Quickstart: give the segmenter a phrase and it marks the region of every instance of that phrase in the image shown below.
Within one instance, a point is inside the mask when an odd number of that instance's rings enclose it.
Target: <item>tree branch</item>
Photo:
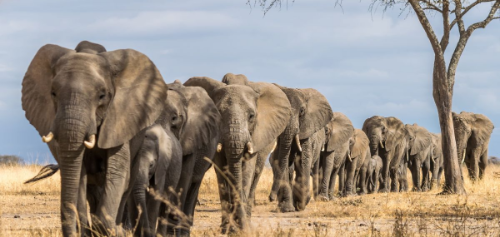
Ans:
[[[463,13],[459,14],[456,14],[456,11],[455,11],[456,19],[451,22],[450,28],[453,28],[456,23],[457,23],[460,18],[460,21],[462,17],[474,7],[479,4],[481,3],[488,2],[493,2],[497,0],[476,0],[476,1],[465,8],[463,10],[464,10]],[[460,6],[460,10],[462,10],[462,6],[461,2],[459,1],[458,0]],[[457,1],[455,1],[455,5],[457,6]],[[456,10],[458,9],[454,9]]]
[[[441,48],[440,43],[425,13],[421,6],[419,4],[419,0],[409,0],[409,4],[410,3],[418,18],[423,28],[426,33],[429,40],[436,56],[443,57],[443,52]]]
[[[443,10],[438,7],[434,4],[432,3],[428,0],[421,0],[421,2],[425,3],[428,7],[422,9],[425,10],[433,10],[437,11],[441,13],[443,13]]]
[[[450,32],[451,30],[449,23],[449,4],[450,4],[449,0],[443,0],[443,11],[441,12],[443,16],[443,34],[442,38],[440,42],[441,49],[443,53],[445,52],[447,47],[449,43]]]

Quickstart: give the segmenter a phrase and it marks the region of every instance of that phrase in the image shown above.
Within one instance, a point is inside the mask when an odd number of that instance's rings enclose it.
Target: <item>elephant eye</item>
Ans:
[[[301,113],[298,115],[303,116],[305,112],[305,109],[302,107],[301,106],[300,111],[299,113]]]
[[[105,94],[101,94],[99,97],[100,101],[101,100],[105,98]]]
[[[254,114],[252,112],[251,114],[250,112],[249,117],[250,120],[254,118]]]
[[[56,97],[56,93],[55,92],[51,92],[51,95],[52,97]]]

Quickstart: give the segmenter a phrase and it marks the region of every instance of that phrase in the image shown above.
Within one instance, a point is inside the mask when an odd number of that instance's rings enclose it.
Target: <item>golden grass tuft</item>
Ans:
[[[310,202],[305,211],[290,213],[278,213],[276,204],[267,201],[272,182],[272,173],[270,169],[265,169],[256,192],[256,205],[252,214],[252,232],[245,234],[251,236],[500,236],[500,176],[500,166],[489,166],[484,180],[474,183],[466,179],[465,183],[467,196],[449,195],[443,196],[437,195],[438,190],[422,193],[411,192],[403,193],[385,193],[341,198],[328,202]],[[59,216],[59,174],[34,184],[23,185],[23,182],[37,174],[41,166],[31,165],[29,166],[0,166],[0,236],[61,236]],[[201,203],[196,209],[194,226],[192,232],[192,236],[220,236],[220,206],[215,174],[212,168],[207,173],[200,189],[199,199]]]

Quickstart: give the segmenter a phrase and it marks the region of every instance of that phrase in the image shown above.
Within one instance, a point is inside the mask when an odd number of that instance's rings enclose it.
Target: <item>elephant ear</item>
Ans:
[[[286,95],[277,87],[269,83],[261,82],[249,82],[250,87],[260,95],[257,100],[256,117],[256,122],[254,130],[252,134],[252,140],[255,151],[259,151],[273,142],[284,130],[289,123],[291,115],[291,106]]]
[[[220,88],[226,85],[223,83],[208,77],[193,77],[189,79],[184,83],[184,86],[196,86],[201,87],[205,90],[212,100],[214,100],[215,91]]]
[[[105,149],[115,147],[125,143],[142,130],[153,124],[162,113],[167,94],[167,87],[163,80],[162,76],[153,63],[147,56],[137,51],[129,49],[102,53],[101,54],[110,64],[114,87],[115,88],[114,95],[107,110],[106,115],[100,129],[98,141],[98,147]]]
[[[218,129],[221,118],[219,111],[204,89],[199,87],[184,87],[179,89],[180,93],[182,93],[186,99],[187,103],[187,120],[183,127],[184,128],[180,136],[180,140],[183,152],[183,155],[191,154],[195,151],[210,146],[210,143],[215,137],[217,141],[219,136]]]
[[[328,101],[320,92],[316,90],[311,88],[301,89],[300,90],[304,95],[306,99],[306,108],[305,112],[301,121],[299,135],[300,139],[304,139],[309,137],[317,131],[322,128],[326,126],[326,124],[330,122],[333,116],[333,113]]]
[[[328,141],[326,145],[326,151],[332,152],[340,148],[344,144],[349,141],[349,139],[353,136],[354,132],[354,128],[351,121],[343,114],[339,112],[334,112],[331,121],[327,125],[329,133],[328,137]]]
[[[242,74],[238,74],[236,75],[232,73],[228,73],[223,77],[222,81],[224,84],[231,85],[248,85],[248,80],[246,76]]]
[[[167,173],[171,164],[173,159],[181,159],[182,155],[180,145],[178,141],[171,133],[167,133],[160,125],[156,125],[152,128],[154,128],[157,135],[157,145],[156,149],[157,149],[158,160],[156,165],[155,180],[155,185],[158,185],[165,181],[167,177]]]
[[[385,120],[386,134],[385,149],[388,151],[396,147],[397,144],[403,142],[405,138],[405,131],[404,124],[398,119],[394,117],[387,117]]]
[[[415,131],[415,139],[413,147],[412,147],[410,155],[415,155],[419,152],[420,152],[424,150],[430,146],[432,141],[431,133],[426,129],[417,125],[418,124],[413,124],[412,126],[414,127]]]
[[[351,152],[351,157],[354,158],[360,157],[368,148],[369,144],[369,140],[365,133],[361,130],[359,129],[355,129],[354,134],[355,139],[355,143],[353,146],[353,147],[350,152]]]
[[[486,142],[490,137],[493,131],[494,127],[494,125],[489,118],[484,115],[480,114],[475,114],[471,116],[473,117],[472,125],[472,130],[479,144],[482,144]]]
[[[55,108],[51,98],[52,80],[54,76],[53,70],[52,68],[61,57],[75,51],[55,45],[48,44],[40,48],[31,62],[23,79],[22,86],[22,107],[28,120],[35,128],[41,136],[47,135],[50,131],[55,117]]]

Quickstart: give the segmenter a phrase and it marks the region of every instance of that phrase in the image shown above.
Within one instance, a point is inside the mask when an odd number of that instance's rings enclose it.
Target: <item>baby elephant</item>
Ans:
[[[167,200],[174,200],[175,193],[168,189],[171,187],[175,189],[179,181],[182,162],[182,149],[180,143],[170,131],[157,124],[145,130],[143,135],[140,140],[140,149],[137,155],[136,164],[133,164],[131,171],[131,184],[127,203],[128,215],[125,219],[129,222],[128,224],[133,227],[137,225],[135,236],[155,236],[158,216],[161,215],[164,219],[168,213],[160,212],[161,201],[156,199],[149,191],[153,189],[156,195],[160,195]]]

